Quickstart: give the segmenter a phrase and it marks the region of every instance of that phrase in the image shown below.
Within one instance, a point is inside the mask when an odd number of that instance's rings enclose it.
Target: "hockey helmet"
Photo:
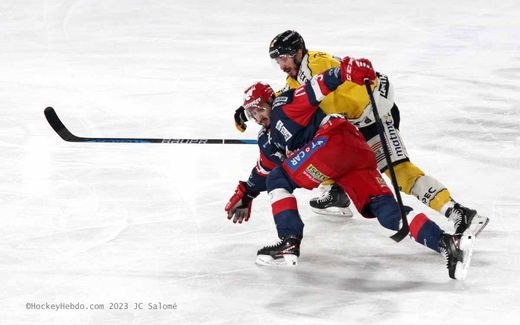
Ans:
[[[257,82],[246,89],[244,93],[244,101],[243,106],[247,115],[248,119],[253,119],[253,111],[264,108],[261,104],[265,102],[270,104],[275,97],[274,92],[271,86],[265,83],[261,82]]]
[[[287,55],[294,56],[300,48],[306,53],[305,43],[301,35],[297,32],[293,30],[288,30],[281,33],[274,37],[270,44],[269,49],[269,54],[272,59],[275,59],[281,55]]]

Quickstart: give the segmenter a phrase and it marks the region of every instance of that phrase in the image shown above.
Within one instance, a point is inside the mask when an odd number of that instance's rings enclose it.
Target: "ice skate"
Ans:
[[[311,199],[309,203],[312,209],[312,211],[318,214],[333,215],[339,215],[349,217],[353,217],[353,212],[349,207],[351,203],[350,200],[341,187],[335,184],[330,185],[324,185],[319,187],[322,192],[322,196]]]
[[[264,247],[258,251],[257,256],[256,263],[260,265],[277,266],[296,266],[300,252],[300,247],[301,239],[295,236],[286,236],[278,243],[274,245]]]
[[[441,253],[445,255],[450,278],[459,280],[463,280],[466,278],[471,261],[472,254],[475,241],[475,236],[469,231],[465,231],[467,233],[451,235],[446,233],[442,234],[439,246]]]
[[[485,228],[489,221],[490,218],[479,215],[476,210],[470,209],[465,207],[458,203],[455,203],[453,207],[449,208],[448,209],[446,214],[450,220],[454,222],[455,229],[455,233],[460,234],[464,233],[469,228],[471,232],[475,237]]]

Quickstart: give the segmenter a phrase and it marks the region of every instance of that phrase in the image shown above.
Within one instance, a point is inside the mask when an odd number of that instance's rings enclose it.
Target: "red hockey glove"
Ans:
[[[236,127],[240,132],[244,132],[245,131],[247,127],[246,123],[248,120],[246,115],[245,110],[243,106],[240,106],[239,108],[235,110],[234,118]]]
[[[364,79],[367,78],[372,81],[376,79],[376,74],[372,66],[371,62],[367,59],[362,58],[360,59],[354,59],[347,56],[341,62],[341,77],[343,81],[350,81],[360,85],[364,85]]]
[[[255,196],[247,193],[247,189],[244,182],[240,181],[233,195],[225,206],[225,210],[228,214],[227,218],[229,219],[233,218],[233,223],[242,223],[243,221],[247,222],[249,220],[251,212],[252,202]]]

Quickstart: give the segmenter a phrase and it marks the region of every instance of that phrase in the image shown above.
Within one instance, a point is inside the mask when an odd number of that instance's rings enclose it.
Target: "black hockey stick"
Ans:
[[[386,139],[383,125],[378,112],[373,93],[370,80],[366,77],[364,81],[367,91],[370,98],[373,114],[375,118],[377,127],[384,153],[388,169],[390,173],[391,179],[401,216],[402,223],[402,227],[398,230],[399,231],[390,237],[397,242],[399,242],[407,236],[409,232],[409,227],[407,219],[406,214],[400,193],[400,191],[395,173],[395,171],[391,161],[390,153]]]
[[[116,143],[157,143],[180,144],[257,144],[257,139],[198,139],[176,138],[107,138],[85,137],[80,137],[73,134],[68,130],[59,118],[52,107],[48,107],[43,111],[48,122],[51,126],[62,139],[69,142],[93,142]]]

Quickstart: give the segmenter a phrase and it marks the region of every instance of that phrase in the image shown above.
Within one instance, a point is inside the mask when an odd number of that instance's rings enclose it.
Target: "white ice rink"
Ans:
[[[520,316],[520,194],[520,4],[517,0],[361,1],[264,1],[54,0],[2,0],[0,7],[0,324],[489,324],[513,324]],[[191,145],[66,143],[48,126],[42,111],[52,105],[70,130],[80,136],[183,138],[255,138],[258,127],[252,123],[243,135],[233,125],[233,112],[241,103],[243,89],[260,79],[280,88],[285,76],[268,58],[267,46],[276,33],[294,28],[304,35],[308,48],[371,59],[376,69],[389,75],[396,88],[402,118],[401,131],[413,161],[445,184],[457,200],[492,219],[478,238],[467,280],[450,280],[443,257],[407,239],[398,244],[389,239],[391,232],[357,214],[350,219],[312,214],[306,202],[318,192],[296,191],[305,229],[300,265],[292,269],[271,269],[254,265],[257,249],[277,240],[267,195],[263,194],[254,201],[251,222],[237,226],[228,221],[223,210],[239,179],[246,180],[259,152],[255,145]],[[404,202],[426,212],[450,233],[451,224],[407,195]],[[45,310],[46,304],[59,304],[84,310]],[[149,309],[161,303],[176,309]]]

